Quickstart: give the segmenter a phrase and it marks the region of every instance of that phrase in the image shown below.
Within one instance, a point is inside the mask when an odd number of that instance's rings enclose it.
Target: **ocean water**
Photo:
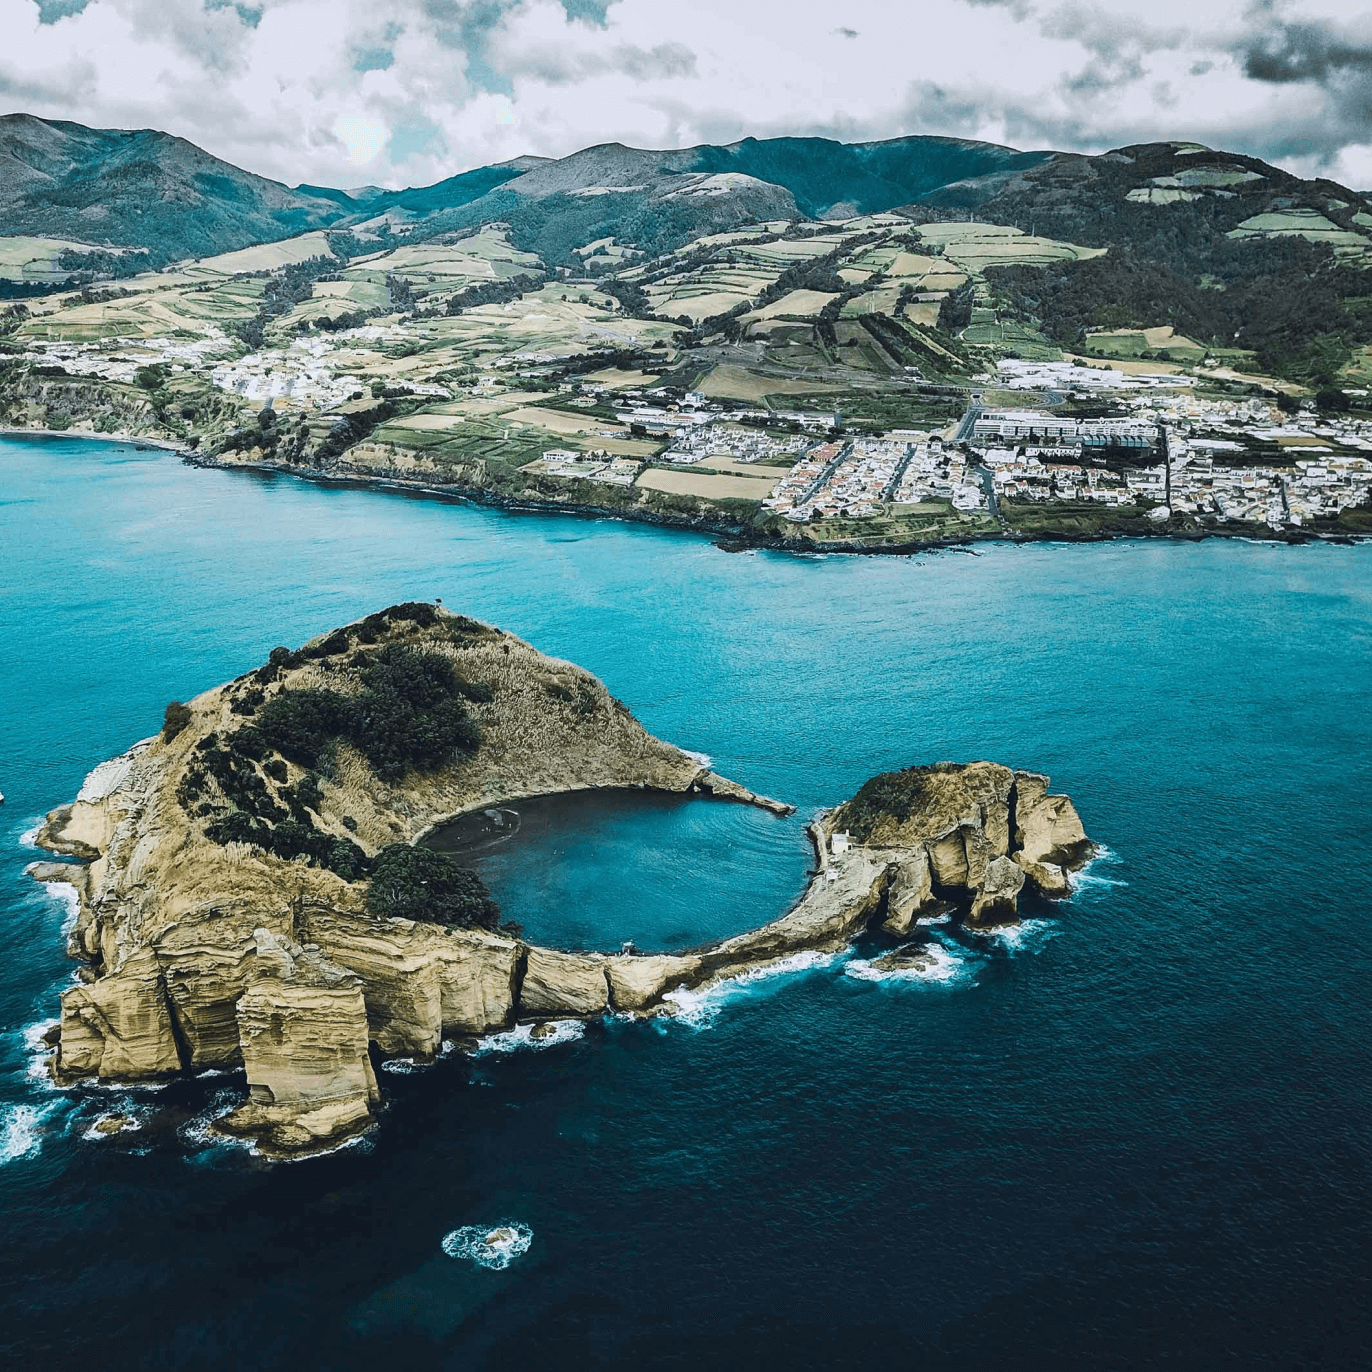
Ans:
[[[1372,1350],[1372,966],[1367,925],[1372,884],[1372,549],[1227,543],[998,547],[904,559],[726,555],[702,538],[608,522],[534,517],[255,475],[194,471],[166,453],[53,438],[0,442],[0,1078],[0,1346],[10,1366],[203,1369],[592,1367],[1267,1368],[1362,1368]],[[658,735],[710,755],[717,770],[812,813],[888,767],[981,756],[1049,772],[1108,850],[1065,905],[1041,911],[1012,937],[974,938],[931,925],[929,975],[874,978],[866,948],[688,1000],[680,1023],[568,1025],[542,1041],[515,1033],[421,1071],[382,1073],[389,1109],[373,1137],[319,1161],[272,1167],[205,1131],[243,1090],[232,1074],[147,1091],[55,1092],[34,1071],[36,1041],[72,971],[61,954],[68,902],[24,878],[25,834],[100,761],[156,729],[163,706],[248,669],[270,650],[398,600],[437,597],[591,669]],[[544,833],[533,868],[499,876],[507,907],[526,899],[570,939],[597,947],[752,924],[780,913],[804,877],[798,830],[695,802]],[[91,1129],[110,1110],[130,1121],[112,1137]]]

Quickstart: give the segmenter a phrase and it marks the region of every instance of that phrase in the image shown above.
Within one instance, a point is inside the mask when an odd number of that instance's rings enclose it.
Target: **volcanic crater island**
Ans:
[[[977,930],[1016,922],[1022,891],[1056,901],[1095,851],[1069,798],[1048,793],[1048,777],[988,762],[938,763],[880,775],[809,825],[817,859],[806,889],[790,911],[756,930],[680,952],[603,954],[538,947],[503,917],[477,873],[425,843],[442,825],[520,800],[606,787],[693,795],[789,813],[794,808],[713,773],[699,758],[653,736],[586,670],[546,656],[512,634],[427,603],[404,603],[290,649],[277,648],[260,668],[168,710],[162,731],[92,771],[74,802],[48,814],[36,841],[67,860],[33,864],[37,880],[73,883],[80,899],[67,950],[80,964],[49,1037],[51,1074],[58,1084],[148,1082],[215,1069],[243,1069],[248,1097],[213,1126],[281,1159],[327,1150],[373,1127],[383,1102],[374,1065],[387,1059],[434,1060],[444,1047],[524,1024],[537,1036],[556,1021],[677,1014],[672,994],[732,979],[804,952],[838,952],[866,934],[890,946],[873,960],[878,969],[917,972],[926,958],[915,924],[946,916]]]

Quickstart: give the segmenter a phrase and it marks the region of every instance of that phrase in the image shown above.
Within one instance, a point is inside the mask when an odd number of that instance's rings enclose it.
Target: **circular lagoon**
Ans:
[[[755,807],[727,801],[627,789],[605,789],[541,796],[463,815],[435,829],[423,842],[477,870],[508,919],[516,920],[530,941],[566,949],[618,951],[627,940],[642,952],[677,950],[747,931],[782,914],[803,890],[812,853],[800,817],[781,818]]]

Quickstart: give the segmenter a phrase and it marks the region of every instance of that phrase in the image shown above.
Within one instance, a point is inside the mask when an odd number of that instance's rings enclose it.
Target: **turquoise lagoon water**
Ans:
[[[608,522],[524,516],[260,476],[191,470],[165,453],[55,439],[0,443],[0,1024],[0,1347],[14,1366],[243,1368],[720,1366],[1001,1368],[1356,1367],[1367,1363],[1372,1193],[1368,797],[1372,792],[1372,549],[1207,543],[1000,547],[908,559],[726,555],[697,537]],[[383,1072],[388,1111],[368,1142],[309,1163],[273,1168],[205,1134],[204,1122],[243,1091],[233,1075],[138,1092],[54,1092],[33,1074],[32,1039],[71,973],[61,951],[65,905],[24,878],[24,834],[98,762],[155,729],[167,699],[195,694],[328,627],[398,600],[437,597],[595,671],[653,732],[711,757],[722,773],[800,806],[792,821],[697,801],[607,813],[529,834],[528,861],[486,858],[509,913],[573,943],[663,945],[757,923],[781,911],[804,881],[803,821],[878,770],[924,761],[986,757],[1050,772],[1109,851],[1071,900],[1008,938],[957,938],[935,928],[939,974],[916,982],[865,977],[862,952],[688,1001],[679,1023],[598,1023],[536,1048],[516,1035],[416,1073]],[[478,1265],[456,1232],[504,1220],[528,1243],[503,1269]],[[144,1127],[109,1140],[85,1137],[96,1115],[130,1109]]]

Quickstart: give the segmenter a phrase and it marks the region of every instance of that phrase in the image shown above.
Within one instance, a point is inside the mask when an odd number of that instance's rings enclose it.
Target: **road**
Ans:
[[[901,481],[917,450],[916,445],[908,443],[904,457],[897,465],[893,475],[882,492],[881,499],[883,503],[892,503],[899,488]]]
[[[976,423],[984,411],[984,406],[979,399],[973,399],[969,404],[954,437],[954,442],[965,442],[970,441]]]
[[[812,499],[827,483],[837,468],[851,452],[851,444],[845,443],[840,448],[839,452],[825,467],[810,487],[796,504],[802,504]]]

